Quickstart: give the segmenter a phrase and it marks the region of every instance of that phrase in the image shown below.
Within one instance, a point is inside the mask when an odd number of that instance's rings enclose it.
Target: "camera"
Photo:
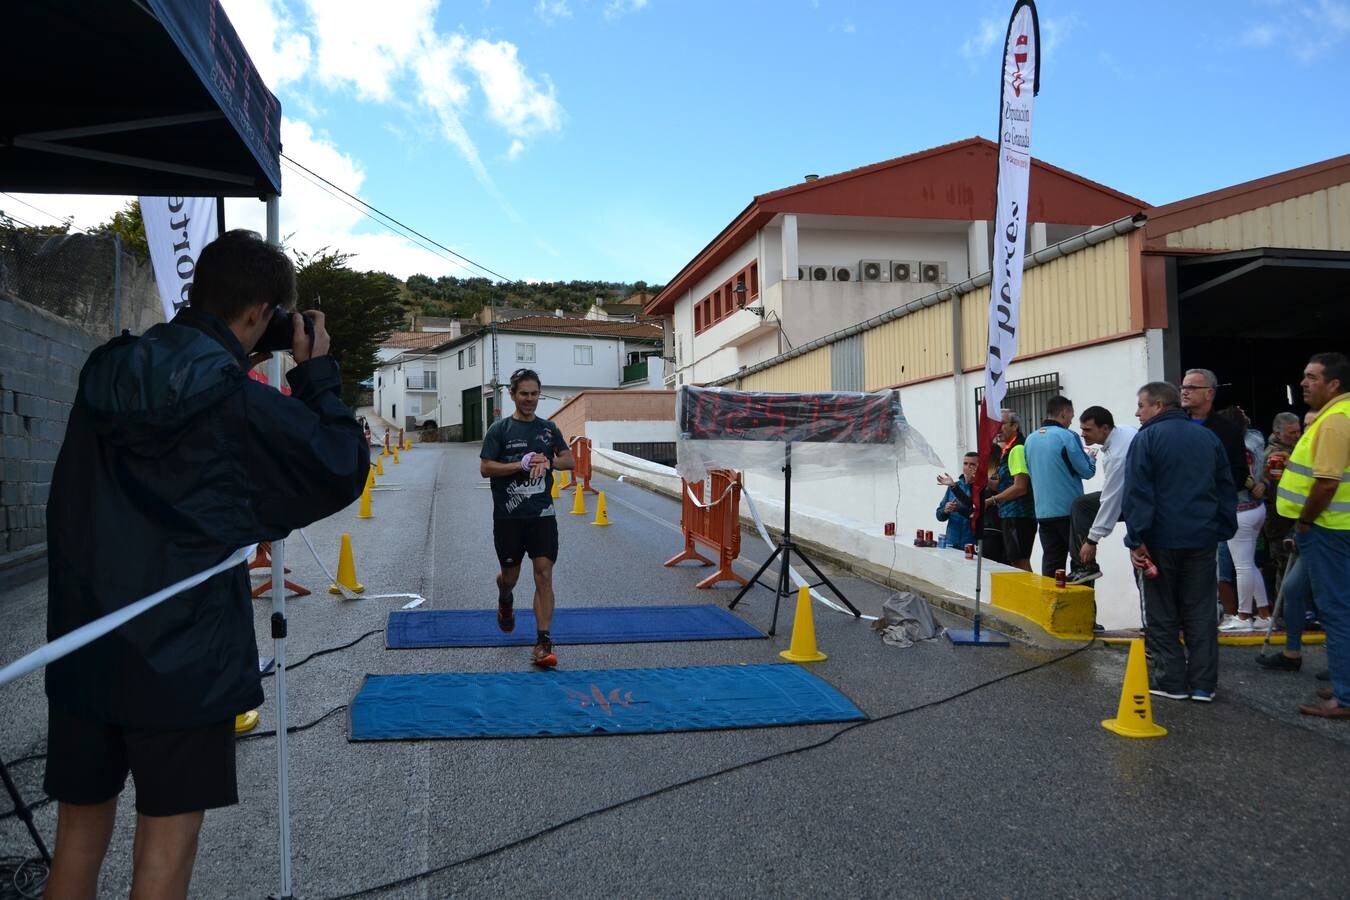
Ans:
[[[266,330],[254,348],[254,352],[293,351],[293,332],[292,313],[278,306],[274,311]],[[314,323],[307,317],[302,315],[304,330],[309,342],[309,348],[312,353],[315,338]]]

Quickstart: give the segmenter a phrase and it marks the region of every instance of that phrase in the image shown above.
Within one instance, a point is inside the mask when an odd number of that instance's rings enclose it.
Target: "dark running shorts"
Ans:
[[[494,519],[494,544],[499,562],[504,569],[520,566],[526,554],[532,559],[546,558],[556,563],[558,552],[558,529],[555,515],[534,518]]]
[[[120,795],[129,772],[133,776],[136,792],[135,808],[142,815],[154,817],[171,816],[238,804],[234,720],[178,731],[146,731],[88,721],[66,714],[49,703],[48,756],[43,790],[55,800],[78,805],[98,805]]]
[[[1004,554],[1009,563],[1030,558],[1037,530],[1037,519],[1028,517],[1006,517],[1001,520],[1002,531],[1004,542]]]

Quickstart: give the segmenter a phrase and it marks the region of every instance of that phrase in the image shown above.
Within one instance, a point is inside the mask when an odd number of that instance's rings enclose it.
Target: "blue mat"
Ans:
[[[862,720],[866,715],[827,683],[794,663],[760,665],[540,672],[368,675],[349,707],[349,740],[356,741],[444,738],[563,736],[690,731]]]
[[[565,608],[555,610],[550,634],[557,645],[764,638],[764,634],[717,604]],[[386,632],[386,646],[390,649],[449,647],[532,646],[537,638],[533,611],[517,607],[515,630],[508,634],[499,630],[495,609],[391,611]]]

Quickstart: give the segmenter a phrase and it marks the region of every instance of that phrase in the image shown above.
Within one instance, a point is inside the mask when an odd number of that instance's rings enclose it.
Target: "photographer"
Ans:
[[[289,314],[297,293],[290,258],[252,232],[230,231],[202,250],[188,309],[137,338],[126,333],[95,350],[85,365],[53,477],[48,513],[49,640],[223,561],[239,548],[260,540],[275,540],[344,508],[360,494],[370,465],[363,432],[338,396],[340,380],[321,313]],[[127,773],[135,779],[137,817],[132,896],[186,897],[204,810],[237,803],[233,717],[263,703],[247,567],[242,563],[182,593],[46,668],[49,726],[45,791],[60,802],[48,897],[93,897]],[[271,354],[250,354],[267,333],[269,346],[293,345],[292,397],[245,377],[250,367]]]

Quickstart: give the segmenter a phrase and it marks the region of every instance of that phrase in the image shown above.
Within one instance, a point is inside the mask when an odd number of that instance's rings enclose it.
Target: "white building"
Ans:
[[[394,332],[376,348],[377,367],[371,379],[374,408],[382,418],[398,427],[417,427],[427,422],[437,406],[435,361],[432,357],[429,376],[425,362],[429,350],[459,334],[440,332]]]
[[[989,269],[989,250],[995,199],[996,145],[978,137],[827,177],[810,176],[801,184],[759,196],[679,272],[644,311],[667,317],[667,356],[676,360],[671,385],[708,383],[875,316]],[[1027,246],[1034,250],[1130,214],[1147,204],[1043,162],[1033,161]]]
[[[534,316],[500,323],[495,330],[497,359],[496,380],[501,385],[497,404],[492,403],[494,331],[489,328],[436,346],[420,357],[406,353],[377,370],[377,380],[387,375],[390,386],[402,386],[406,414],[417,418],[418,425],[433,419],[438,427],[453,429],[450,434],[463,440],[480,440],[488,424],[513,412],[507,388],[512,372],[523,367],[535,370],[543,380],[543,396],[537,414],[548,418],[569,398],[586,389],[644,388],[662,386],[666,373],[660,354],[662,337],[660,326],[637,323],[617,323],[545,316]],[[423,390],[409,390],[409,379]]]

